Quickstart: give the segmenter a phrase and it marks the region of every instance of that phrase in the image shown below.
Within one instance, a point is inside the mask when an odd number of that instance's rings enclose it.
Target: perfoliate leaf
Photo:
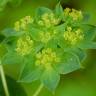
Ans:
[[[66,27],[66,24],[61,24],[55,27],[55,29],[56,31],[61,32],[63,33]]]
[[[31,27],[33,26],[31,25],[28,26],[28,31],[29,31],[33,39],[33,40],[37,41],[41,38],[39,36],[40,32],[41,32],[43,31],[35,27]]]
[[[56,6],[55,10],[54,11],[54,12],[57,18],[58,16],[61,20],[63,17],[63,9],[61,5],[60,6],[60,1]]]
[[[80,48],[83,49],[96,49],[96,42],[84,42],[84,43],[79,45]]]
[[[50,13],[48,14],[52,13],[52,10],[48,8],[44,7],[39,7],[36,11],[35,15],[36,17],[35,16],[36,21],[40,20],[42,15],[48,13],[46,14]]]
[[[36,12],[36,14],[40,16],[45,13],[49,13],[53,11],[52,10],[48,8],[44,7],[39,7]]]
[[[64,51],[70,51],[68,50],[78,47],[76,46],[71,46],[73,45],[69,44],[68,43],[65,39],[64,41],[64,37],[63,39],[62,37],[58,39],[58,44],[62,49],[63,47]]]
[[[65,52],[63,56],[62,55],[61,63],[60,64],[56,64],[54,65],[57,71],[61,74],[67,74],[77,70],[81,68],[81,65],[79,59],[75,54],[67,53]]]
[[[44,46],[45,45],[40,42],[36,42],[35,45],[34,49],[35,53],[38,53]]]
[[[35,66],[33,57],[31,56],[27,57],[29,58],[25,58],[23,65],[22,63],[22,68],[20,76],[18,81],[21,82],[31,82],[39,79],[41,75],[41,69],[39,67]]]
[[[25,33],[23,32],[16,32],[14,29],[10,28],[6,28],[8,29],[4,29],[2,32],[2,36],[3,35],[6,37],[19,36]]]
[[[52,49],[57,48],[57,41],[53,39],[49,41],[44,47],[45,48],[54,48]]]
[[[31,82],[39,79],[41,75],[40,72],[41,74],[41,70],[37,68],[38,69],[31,71],[33,72],[26,73],[25,70],[27,71],[29,70],[26,70],[26,66],[22,73],[18,81],[19,82],[24,82],[31,83]]]
[[[69,52],[75,53],[78,57],[81,63],[86,57],[86,55],[85,51],[79,48],[75,48],[68,51],[71,51]]]
[[[96,36],[96,26],[85,24],[84,24],[80,27],[82,27],[84,35],[84,41],[88,41],[93,40]]]
[[[44,85],[46,87],[51,91],[54,91],[56,88],[58,84],[60,79],[60,75],[52,68],[49,70],[45,70],[42,76],[41,77],[41,81]]]
[[[23,57],[19,55],[14,51],[10,51],[8,52],[3,56],[2,60],[2,64],[21,64],[23,61]]]

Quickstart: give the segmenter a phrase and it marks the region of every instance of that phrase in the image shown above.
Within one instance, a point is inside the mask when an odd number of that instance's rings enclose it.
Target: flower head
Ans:
[[[45,13],[41,16],[41,20],[38,21],[38,23],[40,26],[44,26],[48,28],[52,26],[57,25],[59,23],[59,19],[57,19],[53,13]]]
[[[75,45],[76,43],[84,38],[84,36],[81,29],[76,29],[78,30],[73,31],[71,27],[67,27],[67,29],[64,33],[64,35],[63,35],[65,40],[69,42],[71,45]]]
[[[73,9],[68,8],[64,9],[64,16],[67,17],[71,17],[73,21],[74,21],[82,20],[83,18],[83,16],[82,12],[74,9]]]
[[[17,53],[21,55],[22,56],[24,56],[30,54],[31,50],[32,52],[33,46],[33,40],[31,40],[30,36],[25,36],[27,37],[20,37],[17,41],[17,48],[15,49]]]
[[[68,16],[71,10],[70,8],[66,8],[65,10],[64,8],[64,15],[67,16]]]
[[[39,36],[40,34],[40,41],[44,43],[48,43],[48,40],[49,42],[52,38],[53,39],[57,32],[54,30],[52,32],[48,31],[49,32],[40,32]]]
[[[19,31],[21,30],[19,29],[25,30],[28,24],[33,23],[33,18],[30,16],[25,16],[25,17],[20,20],[21,21],[16,21],[14,25],[14,30]]]
[[[52,67],[52,64],[57,63],[61,60],[60,59],[57,55],[56,52],[55,52],[50,48],[46,48],[48,49],[44,49],[40,52],[36,54],[36,60],[35,64],[38,65],[40,65],[44,67],[45,68],[50,69],[48,68]]]
[[[78,11],[74,9],[71,10],[73,11],[69,14],[73,19],[74,21],[79,20],[80,20],[84,17],[83,16],[81,11]]]

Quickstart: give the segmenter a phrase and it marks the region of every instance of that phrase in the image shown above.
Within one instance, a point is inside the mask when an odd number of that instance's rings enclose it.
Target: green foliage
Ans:
[[[43,83],[49,90],[54,92],[54,91],[56,88],[59,82],[60,78],[59,74],[53,69],[51,69],[50,72],[47,70],[44,71],[43,74],[41,78],[41,83]]]
[[[61,74],[67,74],[76,70],[80,69],[82,66],[80,63],[79,59],[76,55],[68,53],[64,53],[63,57],[62,58],[62,62],[59,64],[55,64],[55,67],[57,71]]]
[[[5,36],[5,40],[2,42],[7,50],[6,55],[5,52],[3,56],[1,59],[2,64],[22,64],[23,67],[22,67],[20,75],[19,82],[31,82],[36,80],[40,80],[49,90],[54,91],[59,83],[60,78],[60,74],[67,74],[82,68],[82,62],[85,58],[86,56],[84,48],[85,49],[96,49],[96,44],[93,40],[96,35],[96,26],[88,25],[89,24],[84,24],[83,19],[84,18],[82,12],[74,9],[71,9],[67,8],[63,10],[62,6],[58,3],[54,11],[48,8],[42,7],[41,7],[37,9],[34,17],[28,16],[25,17],[21,19],[14,24],[14,28],[9,28],[2,31],[2,35]]]

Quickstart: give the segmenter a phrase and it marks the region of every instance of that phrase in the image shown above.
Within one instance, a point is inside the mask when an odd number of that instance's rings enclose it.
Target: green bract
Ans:
[[[40,80],[42,84],[50,90],[53,91],[55,90],[60,80],[60,74],[67,74],[74,71],[79,69],[83,67],[81,63],[84,59],[86,56],[84,49],[88,49],[92,48],[96,49],[96,44],[93,40],[96,35],[96,26],[90,25],[83,22],[84,17],[81,11],[80,11],[73,9],[67,8],[63,10],[62,6],[58,3],[55,9],[56,10],[53,10],[43,7],[38,8],[36,12],[34,17],[30,16],[27,16],[15,22],[14,27],[15,28],[9,28],[2,31],[2,35],[4,35],[5,39],[2,43],[6,50],[6,55],[5,52],[1,59],[3,65],[4,64],[22,64],[23,66],[20,75],[19,81],[22,82],[31,82],[35,80]],[[0,50],[2,50],[2,46],[0,44]]]

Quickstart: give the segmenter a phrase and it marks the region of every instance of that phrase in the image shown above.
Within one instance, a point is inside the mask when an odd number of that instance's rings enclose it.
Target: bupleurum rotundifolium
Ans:
[[[17,41],[17,45],[15,51],[16,49],[16,52],[22,56],[24,56],[30,54],[31,50],[32,52],[34,41],[29,37],[31,36],[23,36],[25,37],[20,37]]]
[[[16,54],[12,54],[11,60],[13,64],[14,59],[15,59],[13,55],[17,56],[19,53],[18,57],[20,57],[20,62],[17,57],[16,60],[18,60],[18,61],[24,65],[23,68],[22,72],[20,75],[20,81],[27,82],[36,81],[34,80],[39,80],[41,81],[40,90],[42,84],[47,88],[50,90],[55,91],[60,79],[60,74],[67,74],[77,70],[81,68],[82,65],[80,63],[84,60],[85,56],[85,53],[83,53],[83,48],[88,48],[92,46],[90,41],[88,40],[84,40],[86,39],[86,35],[90,40],[90,38],[93,33],[93,29],[94,29],[93,26],[90,26],[83,23],[83,16],[82,12],[74,9],[67,8],[63,10],[64,9],[59,7],[61,6],[57,6],[55,10],[53,11],[47,8],[39,8],[37,11],[37,13],[34,18],[27,16],[16,22],[14,27],[16,34],[17,38],[13,41],[17,40],[16,46],[14,51],[18,53]],[[17,35],[18,31],[24,34]],[[91,27],[92,29],[93,28],[92,30],[91,36],[89,31],[90,29],[91,32]],[[23,61],[22,58],[22,56],[23,57]],[[36,93],[38,91],[37,89]],[[10,59],[9,62],[10,64]]]
[[[69,44],[74,45],[76,44],[80,41],[84,39],[84,35],[82,31],[83,30],[79,28],[75,30],[72,29],[72,27],[67,27],[67,30],[65,31],[63,36],[64,38]]]
[[[45,13],[40,17],[42,18],[38,21],[38,25],[40,25],[40,26],[49,28],[53,26],[58,25],[60,21],[58,17],[57,19],[53,13]]]
[[[52,67],[52,63],[53,64],[60,62],[60,57],[58,56],[57,55],[55,51],[54,52],[51,48],[48,48],[44,49],[40,52],[36,54],[36,63],[35,61],[36,66],[42,66],[46,69],[50,69]]]

